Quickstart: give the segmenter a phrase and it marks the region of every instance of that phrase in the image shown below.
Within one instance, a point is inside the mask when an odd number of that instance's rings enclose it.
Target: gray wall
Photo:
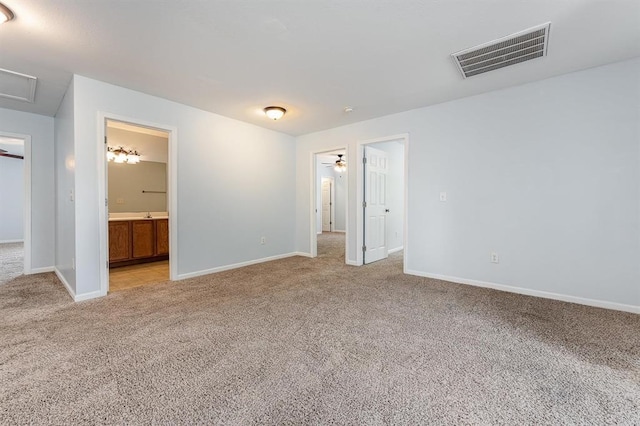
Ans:
[[[24,160],[5,157],[0,157],[0,242],[14,241],[23,240],[24,236]]]
[[[76,164],[74,130],[74,84],[72,80],[55,117],[55,156],[56,210],[55,233],[56,237],[55,252],[55,267],[66,281],[72,291],[76,293],[76,273],[75,268],[76,234],[83,235],[76,232],[76,223],[75,200],[77,196],[75,185],[75,168]],[[70,196],[73,191],[73,200]]]
[[[76,245],[77,295],[92,295],[99,290],[100,261],[99,250],[99,211],[97,158],[102,155],[102,145],[98,139],[98,111],[107,111],[118,116],[177,127],[177,161],[178,187],[177,197],[178,213],[177,237],[178,249],[173,258],[178,260],[177,273],[182,277],[206,272],[230,265],[293,253],[294,249],[295,197],[295,168],[281,165],[295,163],[295,141],[293,137],[166,100],[83,77],[74,75],[75,104],[76,208],[76,233],[81,236]],[[266,237],[266,245],[259,244],[262,236]],[[269,158],[279,158],[277,162],[264,160]]]
[[[12,133],[30,135],[32,147],[31,160],[31,222],[32,243],[31,254],[31,264],[32,270],[51,268],[54,264],[54,222],[55,218],[53,142],[54,122],[53,118],[34,114],[0,108],[0,130]]]
[[[349,157],[354,159],[357,141],[406,133],[410,135],[408,158],[408,239],[405,244],[408,271],[414,274],[443,277],[471,283],[509,286],[523,292],[539,295],[551,293],[590,303],[594,300],[612,305],[640,307],[640,136],[638,112],[640,108],[640,58],[506,89],[302,136],[297,139],[297,250],[309,251],[309,154],[346,144]],[[355,177],[349,173],[349,194],[355,194]],[[356,259],[354,235],[347,258]],[[489,262],[492,250],[500,255],[499,265]],[[440,191],[448,192],[448,203],[439,202]],[[355,209],[355,198],[349,197],[349,212]],[[355,227],[355,217],[349,217],[349,227]]]
[[[165,163],[142,161],[136,164],[108,162],[108,204],[110,213],[123,212],[161,212],[168,211],[167,204],[167,168]],[[143,193],[142,191],[164,191],[164,194],[156,193]]]

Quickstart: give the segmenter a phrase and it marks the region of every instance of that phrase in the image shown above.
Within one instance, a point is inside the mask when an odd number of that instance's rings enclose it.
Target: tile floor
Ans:
[[[156,262],[148,263],[109,269],[109,291],[112,292],[140,286],[162,282],[169,280],[169,260]]]

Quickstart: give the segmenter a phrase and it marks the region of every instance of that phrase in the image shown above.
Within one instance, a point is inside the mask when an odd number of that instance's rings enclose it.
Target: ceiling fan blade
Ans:
[[[9,151],[0,148],[0,152],[3,153],[5,153]]]
[[[0,152],[0,157],[4,157],[20,159],[24,159],[24,157],[19,155],[9,154],[5,153],[6,151],[4,152]]]

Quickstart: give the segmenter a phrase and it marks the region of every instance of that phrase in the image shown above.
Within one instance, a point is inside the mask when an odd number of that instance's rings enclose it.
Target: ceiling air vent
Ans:
[[[37,78],[32,76],[3,69],[0,69],[0,97],[29,102],[34,102]]]
[[[454,53],[452,56],[464,78],[470,77],[547,55],[547,51],[550,22],[538,26],[477,46]]]

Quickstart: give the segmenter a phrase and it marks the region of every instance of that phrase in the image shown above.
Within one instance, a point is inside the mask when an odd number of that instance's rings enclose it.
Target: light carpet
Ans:
[[[23,274],[24,268],[24,244],[21,242],[17,243],[4,243],[0,244],[0,285],[1,285]]]
[[[118,292],[97,300],[73,303],[53,273],[19,277],[0,287],[0,424],[406,424],[640,424],[640,316],[416,277],[403,275],[401,254],[361,268],[343,265],[344,235],[329,234],[318,240],[332,246],[315,259],[294,257],[177,282],[167,282]]]

